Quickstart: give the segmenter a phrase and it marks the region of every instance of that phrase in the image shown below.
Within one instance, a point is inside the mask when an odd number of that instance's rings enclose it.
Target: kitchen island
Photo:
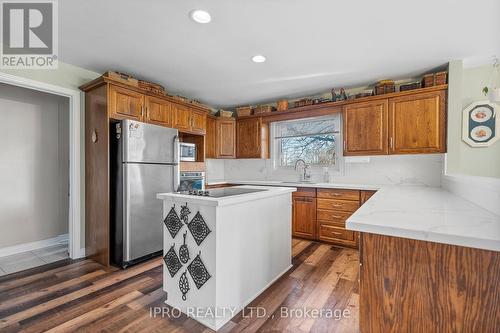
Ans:
[[[360,233],[360,332],[493,332],[498,330],[500,305],[500,217],[466,200],[440,188],[421,186],[387,186],[382,188],[347,220],[346,228]]]
[[[156,196],[163,201],[164,237],[164,261],[163,288],[167,295],[166,303],[214,330],[219,329],[291,267],[291,221],[292,193],[297,189],[286,187],[239,186],[210,190],[210,196],[197,196],[175,193],[161,193]]]

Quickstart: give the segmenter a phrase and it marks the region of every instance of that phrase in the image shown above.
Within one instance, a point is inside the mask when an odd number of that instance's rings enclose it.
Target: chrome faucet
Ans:
[[[309,172],[309,167],[306,162],[302,159],[297,159],[294,167],[295,171],[297,171],[298,165],[301,162],[303,165],[303,172],[300,176],[300,180],[301,182],[305,182],[310,181],[311,177],[310,173]]]

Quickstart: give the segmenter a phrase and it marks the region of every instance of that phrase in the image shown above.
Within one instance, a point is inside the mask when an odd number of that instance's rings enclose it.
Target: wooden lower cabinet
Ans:
[[[317,208],[318,240],[344,246],[357,247],[358,243],[357,233],[346,229],[345,224],[346,220],[360,207],[360,191],[347,189],[318,189]]]
[[[359,296],[360,310],[359,317],[360,331],[376,333],[391,332],[498,332],[500,324],[500,252],[483,250],[459,246],[365,233],[361,233],[360,246],[360,289]]]
[[[359,240],[359,233],[352,231],[346,229],[346,220],[363,204],[375,193],[375,191],[346,189],[300,188],[293,195],[293,210],[292,233],[293,237],[298,237],[312,239],[337,245],[358,248]]]
[[[311,239],[316,239],[316,198],[306,197],[293,197],[293,207],[292,224],[293,236]]]
[[[297,237],[311,239],[316,239],[316,188],[298,188],[297,191],[292,194],[292,236]]]

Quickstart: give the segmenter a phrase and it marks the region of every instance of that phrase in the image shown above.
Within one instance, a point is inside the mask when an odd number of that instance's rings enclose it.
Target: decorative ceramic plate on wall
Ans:
[[[480,102],[475,102],[468,106],[463,112],[463,123],[462,140],[472,147],[486,147],[491,145],[497,141],[500,136],[500,123],[497,118],[497,113],[498,105],[491,103],[488,101],[478,101]]]
[[[485,126],[478,126],[474,128],[471,131],[470,135],[473,140],[482,142],[486,141],[491,138],[492,134],[492,130],[489,127]]]
[[[480,106],[471,111],[471,118],[473,121],[482,123],[487,121],[491,119],[493,115],[493,113],[492,109],[482,106]]]

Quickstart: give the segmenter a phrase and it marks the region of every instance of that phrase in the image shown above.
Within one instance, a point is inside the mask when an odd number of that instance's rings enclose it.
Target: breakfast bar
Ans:
[[[360,331],[365,332],[449,332],[453,331],[470,332],[492,332],[498,330],[498,321],[500,290],[500,217],[474,204],[443,189],[423,186],[384,186],[368,202],[357,210],[347,221],[346,228],[360,232]]]
[[[167,294],[166,303],[212,329],[216,330],[221,327],[291,267],[291,228],[292,194],[296,189],[283,187],[239,186],[209,190],[206,196],[175,193],[163,193],[156,196],[163,201],[164,239],[163,289]]]

